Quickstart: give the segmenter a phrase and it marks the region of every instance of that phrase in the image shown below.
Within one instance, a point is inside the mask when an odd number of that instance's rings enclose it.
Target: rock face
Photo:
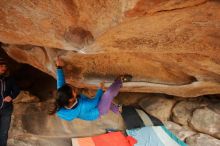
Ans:
[[[95,121],[85,121],[77,119],[73,121],[69,122],[59,119],[56,115],[48,115],[47,111],[49,106],[50,106],[50,102],[31,102],[27,103],[23,102],[18,103],[14,104],[14,112],[12,116],[12,121],[9,136],[9,146],[43,146],[47,145],[58,146],[64,145],[67,146],[71,146],[71,137],[78,137],[91,136],[106,133],[105,129],[110,128],[120,130],[124,130],[124,123],[121,116],[113,113],[114,112],[109,112],[108,114],[103,116],[99,119]]]
[[[169,120],[170,116],[171,116],[171,112],[172,108],[176,101],[171,99],[169,99],[165,96],[161,95],[155,95],[157,96],[152,96],[149,98],[145,98],[142,100],[141,100],[139,104],[143,110],[152,115],[156,117],[162,121],[166,121]]]
[[[214,112],[214,111],[207,108],[202,108],[204,109],[196,109],[193,113],[192,119],[191,119],[190,123],[193,127],[195,129],[198,131],[209,134],[215,137],[220,138],[220,114]]]
[[[47,114],[48,109],[51,105],[51,103],[54,99],[49,98],[44,100],[43,102],[33,95],[26,91],[22,91],[15,103],[8,143],[9,146],[43,146],[47,145],[58,146],[64,145],[65,146],[71,146],[71,137],[82,137],[96,135],[105,133],[105,129],[110,128],[121,130],[125,130],[125,126],[122,117],[111,112],[95,121],[85,121],[77,119],[73,121],[69,122],[60,119],[56,116]],[[186,114],[192,127],[187,127],[187,125],[181,126],[171,121],[164,121],[168,119],[171,114],[173,105],[176,101],[172,99],[169,99],[165,96],[141,94],[134,93],[136,94],[130,94],[129,98],[133,97],[135,99],[130,102],[123,100],[119,100],[117,101],[124,105],[136,105],[138,101],[142,107],[145,106],[145,111],[163,120],[163,121],[164,125],[178,137],[190,146],[207,146],[218,146],[219,144],[219,114],[219,98],[217,98],[216,103],[210,104],[211,102],[215,101],[215,98],[208,99],[206,107],[196,107],[192,112],[191,116],[189,118],[187,111]],[[82,92],[86,95],[94,96],[95,92],[90,90]],[[201,103],[199,98],[195,98],[193,103]],[[178,103],[184,103],[177,106],[183,105],[191,102],[181,101]],[[121,98],[127,96],[124,92],[121,96]],[[180,116],[177,115],[178,118],[182,116],[182,113],[177,112]],[[188,107],[193,107],[190,103]]]
[[[34,102],[38,102],[41,100],[39,98],[33,95],[32,95],[27,91],[21,91],[14,101],[12,102],[15,103],[27,103]]]
[[[71,122],[69,122],[62,120],[55,116],[56,115],[51,116],[46,113],[47,105],[39,103],[35,104],[28,103],[30,104],[17,105],[17,108],[15,105],[15,112],[13,117],[13,121],[11,131],[14,135],[12,136],[16,137],[20,135],[21,134],[28,134],[44,136],[51,137],[56,136],[65,137],[63,136],[69,137],[73,137],[88,136],[105,133],[105,129],[109,128],[110,127],[114,129],[117,129],[122,130],[123,128],[123,122],[122,117],[111,112],[109,112],[109,114],[104,116],[98,120],[94,121],[85,121],[77,119]],[[108,120],[108,119],[112,119],[113,120]],[[54,127],[56,128],[51,128]]]
[[[125,83],[121,91],[128,92],[161,93],[183,97],[194,97],[209,94],[220,94],[220,45],[219,41],[220,35],[220,3],[216,0],[211,1],[205,0],[124,0],[117,1],[113,0],[91,0],[72,0],[54,1],[36,0],[32,1],[0,0],[0,38],[1,46],[8,55],[19,62],[29,64],[55,78],[55,69],[54,61],[57,56],[61,56],[65,63],[64,69],[67,82],[75,86],[92,89],[96,89],[100,81],[107,80],[107,88],[117,75],[126,73],[134,76],[132,82]],[[23,146],[40,145],[66,146],[70,145],[69,137],[93,135],[103,133],[105,128],[111,128],[123,129],[123,122],[120,116],[115,116],[110,113],[98,121],[88,122],[77,120],[71,123],[67,123],[47,114],[46,110],[48,105],[46,98],[37,98],[23,92],[22,96],[15,105],[9,145]],[[140,103],[141,107],[146,111],[164,121],[171,120],[185,126],[190,126],[197,131],[211,135],[197,134],[192,136],[194,132],[172,123],[167,124],[173,132],[190,145],[219,145],[219,140],[212,137],[220,138],[219,117],[220,111],[219,104],[204,104],[199,102],[181,101],[175,105],[175,101],[164,96],[147,98],[138,94],[129,95],[127,99],[116,99],[119,103],[132,104]],[[0,55],[2,56],[2,49]]]
[[[99,1],[76,0],[58,1],[51,1],[35,0],[35,2],[11,0],[1,0],[0,5],[0,40],[4,45],[5,51],[13,58],[20,62],[27,63],[55,77],[54,59],[58,54],[66,61],[65,71],[68,82],[76,86],[81,87],[97,88],[98,82],[104,79],[112,82],[114,77],[119,74],[126,73],[134,75],[133,82],[125,84],[122,91],[163,93],[185,97],[190,97],[208,94],[216,94],[220,93],[220,52],[219,54],[220,46],[219,40],[220,34],[220,12],[220,4],[218,1],[196,0],[195,1],[185,0],[181,1],[177,0],[132,0],[128,1],[124,0],[120,1],[111,0]]]
[[[1,7],[0,11],[1,25],[0,29],[1,31],[0,39],[2,42],[16,44],[30,44],[38,46],[50,47],[57,48],[61,48],[71,50],[84,47],[84,45],[91,44],[88,42],[93,42],[94,37],[105,31],[105,30],[121,21],[123,12],[130,8],[130,5],[124,1],[120,2],[115,2],[114,0],[100,1],[75,0],[59,1],[49,1],[37,0],[33,2],[27,1],[21,1],[11,0],[13,1],[2,0],[0,3]]]
[[[164,125],[171,131],[179,138],[183,141],[188,137],[190,137],[196,134],[196,132],[191,130],[191,129],[183,127],[182,127],[179,125],[171,121],[168,121],[164,122]]]
[[[58,138],[38,137],[31,135],[25,135],[24,137],[20,137],[16,139],[9,139],[8,142],[8,146],[48,146],[46,145],[51,146],[72,146],[71,141],[69,138]]]
[[[190,146],[219,146],[220,144],[220,140],[214,138],[208,135],[204,134],[197,134],[193,136],[186,139],[186,143]]]
[[[172,120],[182,125],[188,125],[188,123],[190,120],[192,116],[192,113],[194,110],[203,106],[206,106],[208,103],[203,102],[199,101],[194,100],[196,101],[184,101],[178,102],[175,106],[172,111]]]

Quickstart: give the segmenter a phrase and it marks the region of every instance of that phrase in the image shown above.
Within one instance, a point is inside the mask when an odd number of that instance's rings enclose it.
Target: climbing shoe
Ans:
[[[122,75],[122,79],[121,77],[122,81],[123,82],[130,82],[132,79],[132,75],[126,74]]]
[[[122,75],[120,75],[114,80],[116,81],[117,80],[121,80],[123,82],[130,82],[132,79],[132,75],[126,74]]]

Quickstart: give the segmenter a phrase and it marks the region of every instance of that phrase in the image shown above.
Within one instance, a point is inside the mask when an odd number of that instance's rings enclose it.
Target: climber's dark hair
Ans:
[[[73,86],[72,86],[69,84],[65,84],[57,90],[56,96],[56,100],[53,106],[55,107],[49,111],[49,114],[54,114],[61,108],[68,105],[69,101],[69,100],[72,96],[72,90],[75,90],[76,92],[77,88]]]
[[[69,100],[72,96],[72,87],[67,84],[63,85],[62,87],[57,90],[57,95],[56,102],[59,107],[63,107],[68,105],[69,101]]]

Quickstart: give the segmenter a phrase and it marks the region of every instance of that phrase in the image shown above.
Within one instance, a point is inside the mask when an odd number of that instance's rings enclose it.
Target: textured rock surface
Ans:
[[[99,134],[104,133],[106,128],[111,128],[115,129],[124,130],[124,122],[121,116],[113,114],[114,113],[110,112],[96,121],[85,121],[77,119],[71,122],[67,122],[60,119],[55,116],[49,116],[47,113],[48,109],[51,105],[51,102],[54,100],[49,97],[45,98],[40,98],[44,102],[38,102],[39,99],[26,91],[22,91],[15,104],[14,105],[14,110],[9,137],[8,146],[46,146],[44,145],[58,146],[64,145],[65,146],[71,146],[71,137],[81,137],[95,135]],[[170,102],[173,104],[173,101],[170,101],[172,99],[166,99],[166,96],[156,96],[156,94],[149,94],[151,95],[132,93],[134,94],[123,93],[118,96],[118,99],[115,101],[125,105],[136,105],[139,100],[143,105],[150,104],[147,107],[152,114],[161,118],[168,118],[171,113],[170,106]],[[187,140],[188,143],[192,145],[198,145],[202,143],[206,144],[209,143],[213,143],[217,144],[219,140],[207,135],[198,136],[197,132],[185,126],[181,126],[171,121],[167,121],[163,124],[170,130],[178,137],[183,140]],[[217,124],[213,125],[213,123],[216,123],[215,119],[219,117],[212,114],[214,110],[217,114],[219,110],[218,102],[219,104],[219,98],[212,97],[207,99],[209,102],[214,101],[218,104],[211,104],[207,106],[212,108],[212,112],[207,114],[207,111],[202,113],[203,115],[196,114],[196,116],[201,118],[194,118],[193,121],[197,126],[194,130],[199,131],[202,126],[202,123],[205,130],[201,131],[201,132],[210,134],[209,129],[220,131]],[[83,93],[90,96],[94,96],[95,92],[91,90],[84,90]],[[195,98],[193,103],[200,103],[201,98]],[[127,96],[132,101],[125,100]],[[45,91],[45,93],[50,92],[49,88]],[[210,115],[212,120],[206,120],[210,118]],[[204,125],[205,120],[205,124],[209,123],[209,125]]]
[[[206,133],[215,137],[220,138],[220,114],[217,113],[210,109],[206,108],[201,108],[203,109],[196,109],[193,113],[192,118],[190,122],[190,123],[194,129],[201,132]]]
[[[192,136],[196,134],[196,132],[191,130],[191,129],[185,127],[181,127],[181,126],[171,121],[168,121],[164,122],[164,124],[166,127],[167,128],[174,133],[177,137],[183,141],[188,137]]]
[[[21,91],[14,101],[12,102],[15,103],[25,103],[34,102],[38,102],[41,100],[39,98],[33,95],[32,95],[27,91]]]
[[[14,112],[12,117],[12,121],[9,136],[9,146],[44,146],[48,145],[55,146],[71,146],[71,138],[74,137],[92,136],[93,135],[102,134],[106,132],[105,129],[110,128],[121,130],[125,129],[124,128],[124,124],[122,119],[120,115],[117,115],[111,112],[106,115],[101,117],[99,120],[93,121],[85,121],[77,119],[73,121],[69,122],[60,119],[54,115],[52,116],[47,114],[48,108],[50,106],[50,102],[37,102],[33,103],[16,103],[14,108]]]
[[[63,1],[47,1],[37,0],[33,2],[10,0],[12,1],[2,0],[0,3],[0,41],[6,44],[4,47],[8,54],[19,62],[27,63],[55,77],[55,69],[53,63],[55,56],[61,55],[66,63],[65,71],[69,82],[74,85],[84,87],[97,88],[98,82],[104,79],[112,81],[115,76],[122,73],[128,73],[134,76],[133,82],[125,84],[122,91],[163,93],[185,97],[199,96],[205,94],[213,94],[220,93],[220,55],[219,51],[220,47],[219,41],[220,31],[220,3],[216,1],[197,0],[193,1],[187,0],[180,1],[176,0],[146,0],[116,1],[112,0],[100,1],[73,0]]]
[[[173,121],[182,125],[188,125],[188,123],[192,116],[193,111],[198,108],[205,106],[209,105],[208,104],[207,102],[199,100],[200,101],[196,100],[193,100],[189,101],[181,101],[177,103],[174,107],[172,111],[172,119]]]
[[[49,47],[60,48],[71,50],[78,48],[82,48],[85,44],[86,45],[93,41],[94,37],[95,37],[102,33],[107,29],[112,26],[113,26],[121,21],[123,14],[123,12],[130,8],[135,0],[128,3],[125,1],[116,1],[112,0],[100,1],[75,0],[59,1],[46,1],[42,0],[28,1],[21,1],[13,0],[9,1],[3,0],[0,3],[1,7],[0,12],[1,23],[0,30],[0,39],[2,42],[14,44],[32,44],[32,45]]]
[[[173,107],[176,101],[172,99],[170,99],[163,95],[154,95],[156,96],[152,96],[149,98],[145,98],[142,100],[141,100],[139,104],[143,110],[152,115],[156,117],[162,121],[166,121],[170,119],[172,107]]]
[[[70,138],[66,138],[52,137],[54,138],[47,137],[43,137],[31,135],[23,135],[25,136],[21,136],[17,138],[11,139],[8,140],[8,146],[72,146],[71,141],[71,139]]]
[[[193,97],[208,94],[220,94],[220,45],[219,41],[220,35],[220,3],[216,0],[131,0],[103,0],[72,0],[54,1],[36,0],[32,1],[0,0],[0,42],[5,51],[16,61],[29,64],[55,78],[54,58],[59,55],[63,58],[65,65],[64,69],[67,81],[75,86],[95,89],[100,81],[107,80],[108,87],[118,74],[127,73],[133,75],[133,82],[125,83],[121,91],[129,92],[162,93],[184,97]],[[46,113],[46,102],[36,102],[34,103],[22,103],[16,104],[13,119],[9,145],[23,146],[30,145],[70,145],[69,137],[91,135],[103,132],[105,128],[110,126],[123,129],[122,119],[110,114],[95,122],[84,122],[77,120],[70,124],[53,117],[49,117]],[[196,109],[191,120],[192,127],[199,131],[219,137],[218,121],[220,106],[216,104],[208,105],[208,110]],[[151,106],[147,101],[142,103],[146,109],[156,116],[163,120],[169,119],[174,102],[164,98],[150,99]],[[180,107],[176,107],[173,112],[175,116],[174,120],[183,125],[190,119],[190,113],[198,106],[185,103]],[[219,145],[219,140],[200,134],[186,140],[191,145]],[[136,104],[145,97],[141,95],[136,96],[123,94],[128,98],[118,98],[116,102],[128,104]],[[178,132],[179,128],[174,126],[177,133],[182,139],[186,138],[189,133]],[[47,97],[39,97],[44,101]],[[32,86],[28,82],[25,86]],[[43,93],[39,90],[34,90],[39,93]],[[204,114],[206,118],[200,119]],[[34,102],[36,98],[30,99]],[[44,83],[43,87],[48,88]],[[26,101],[31,101],[27,97]]]
[[[220,140],[217,139],[205,134],[200,134],[202,133],[198,134],[197,134],[193,136],[186,139],[186,143],[190,146],[219,146],[220,144]]]
[[[123,130],[123,122],[122,117],[111,112],[108,114],[95,121],[85,121],[77,119],[71,122],[69,122],[62,120],[55,116],[51,116],[47,114],[47,109],[49,104],[46,102],[42,103],[38,102],[40,103],[27,103],[29,104],[23,103],[15,104],[15,108],[14,112],[12,125],[11,132],[15,138],[22,134],[30,134],[51,137],[58,136],[62,137],[64,136],[68,137],[85,136],[89,136],[97,134],[104,133],[106,128],[111,128]],[[107,119],[112,119],[110,120]]]

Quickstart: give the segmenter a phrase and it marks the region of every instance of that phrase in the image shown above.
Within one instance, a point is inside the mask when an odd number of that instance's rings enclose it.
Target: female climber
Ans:
[[[80,94],[78,88],[74,87],[69,84],[65,83],[65,79],[64,74],[62,69],[63,65],[63,64],[62,60],[58,57],[56,61],[57,71],[57,95],[56,104],[54,112],[50,112],[52,113],[56,113],[57,116],[62,119],[69,121],[73,120],[77,118],[84,120],[89,120],[89,121],[98,119],[101,116],[105,114],[110,110],[111,110],[115,113],[119,113],[119,111],[118,106],[112,103],[114,97],[118,94],[123,82],[131,81],[132,77],[131,75],[122,75],[118,76],[107,90],[103,93],[104,83],[105,82],[100,82],[100,87],[97,91],[95,97],[89,99],[86,95]]]

